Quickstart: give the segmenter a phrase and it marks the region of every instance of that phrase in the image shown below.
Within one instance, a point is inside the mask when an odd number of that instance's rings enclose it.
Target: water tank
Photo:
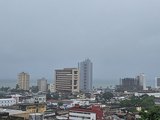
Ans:
[[[43,120],[43,114],[39,113],[34,113],[29,115],[29,120]]]

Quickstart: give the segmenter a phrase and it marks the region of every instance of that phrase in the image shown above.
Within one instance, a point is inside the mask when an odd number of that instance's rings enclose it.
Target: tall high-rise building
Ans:
[[[22,72],[18,74],[18,82],[19,88],[25,90],[29,90],[29,81],[30,77],[28,73]]]
[[[135,78],[138,80],[139,80],[139,84],[143,87],[143,90],[146,90],[146,84],[145,75],[143,73],[139,75]]]
[[[88,92],[92,91],[92,62],[88,59],[87,59],[83,61],[78,64],[78,65],[80,72],[80,90],[84,92]]]
[[[156,89],[160,88],[160,77],[156,77],[155,80],[155,88],[158,88]]]
[[[37,82],[38,90],[43,92],[47,91],[47,80],[44,78],[40,78],[42,79],[38,79]]]
[[[79,70],[76,68],[63,68],[65,69],[61,69],[55,70],[55,90],[59,92],[79,92]]]

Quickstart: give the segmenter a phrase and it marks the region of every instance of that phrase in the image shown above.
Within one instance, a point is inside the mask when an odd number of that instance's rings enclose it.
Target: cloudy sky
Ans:
[[[140,73],[144,73],[149,80],[153,80],[155,76],[160,76],[160,0],[90,0],[10,0],[12,1],[2,0],[0,2],[0,79],[9,78],[16,79],[18,73],[24,71],[30,74],[32,79],[37,79],[43,77],[50,79],[54,79],[54,70],[58,68],[71,67],[77,67],[77,63],[84,60],[85,58],[89,58],[92,60],[94,67],[94,79],[101,79],[105,80],[113,79],[117,79],[125,77],[133,77]]]

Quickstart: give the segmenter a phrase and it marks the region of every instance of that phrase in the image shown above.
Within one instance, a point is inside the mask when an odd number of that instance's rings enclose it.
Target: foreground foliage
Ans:
[[[155,106],[153,107],[148,110],[142,110],[140,113],[141,119],[139,120],[160,120],[160,106]]]

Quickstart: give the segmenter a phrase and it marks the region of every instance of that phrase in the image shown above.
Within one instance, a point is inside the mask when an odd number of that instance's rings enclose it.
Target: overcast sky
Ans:
[[[9,0],[0,0],[0,79],[9,78],[16,79],[18,73],[23,71],[29,73],[32,79],[37,79],[43,77],[50,79],[54,79],[54,70],[57,69],[67,67],[77,67],[78,62],[82,61],[86,58],[90,58],[93,63],[94,79],[117,79],[125,77],[133,77],[140,73],[144,73],[149,80],[154,80],[154,76],[160,76],[160,0],[82,0]]]

